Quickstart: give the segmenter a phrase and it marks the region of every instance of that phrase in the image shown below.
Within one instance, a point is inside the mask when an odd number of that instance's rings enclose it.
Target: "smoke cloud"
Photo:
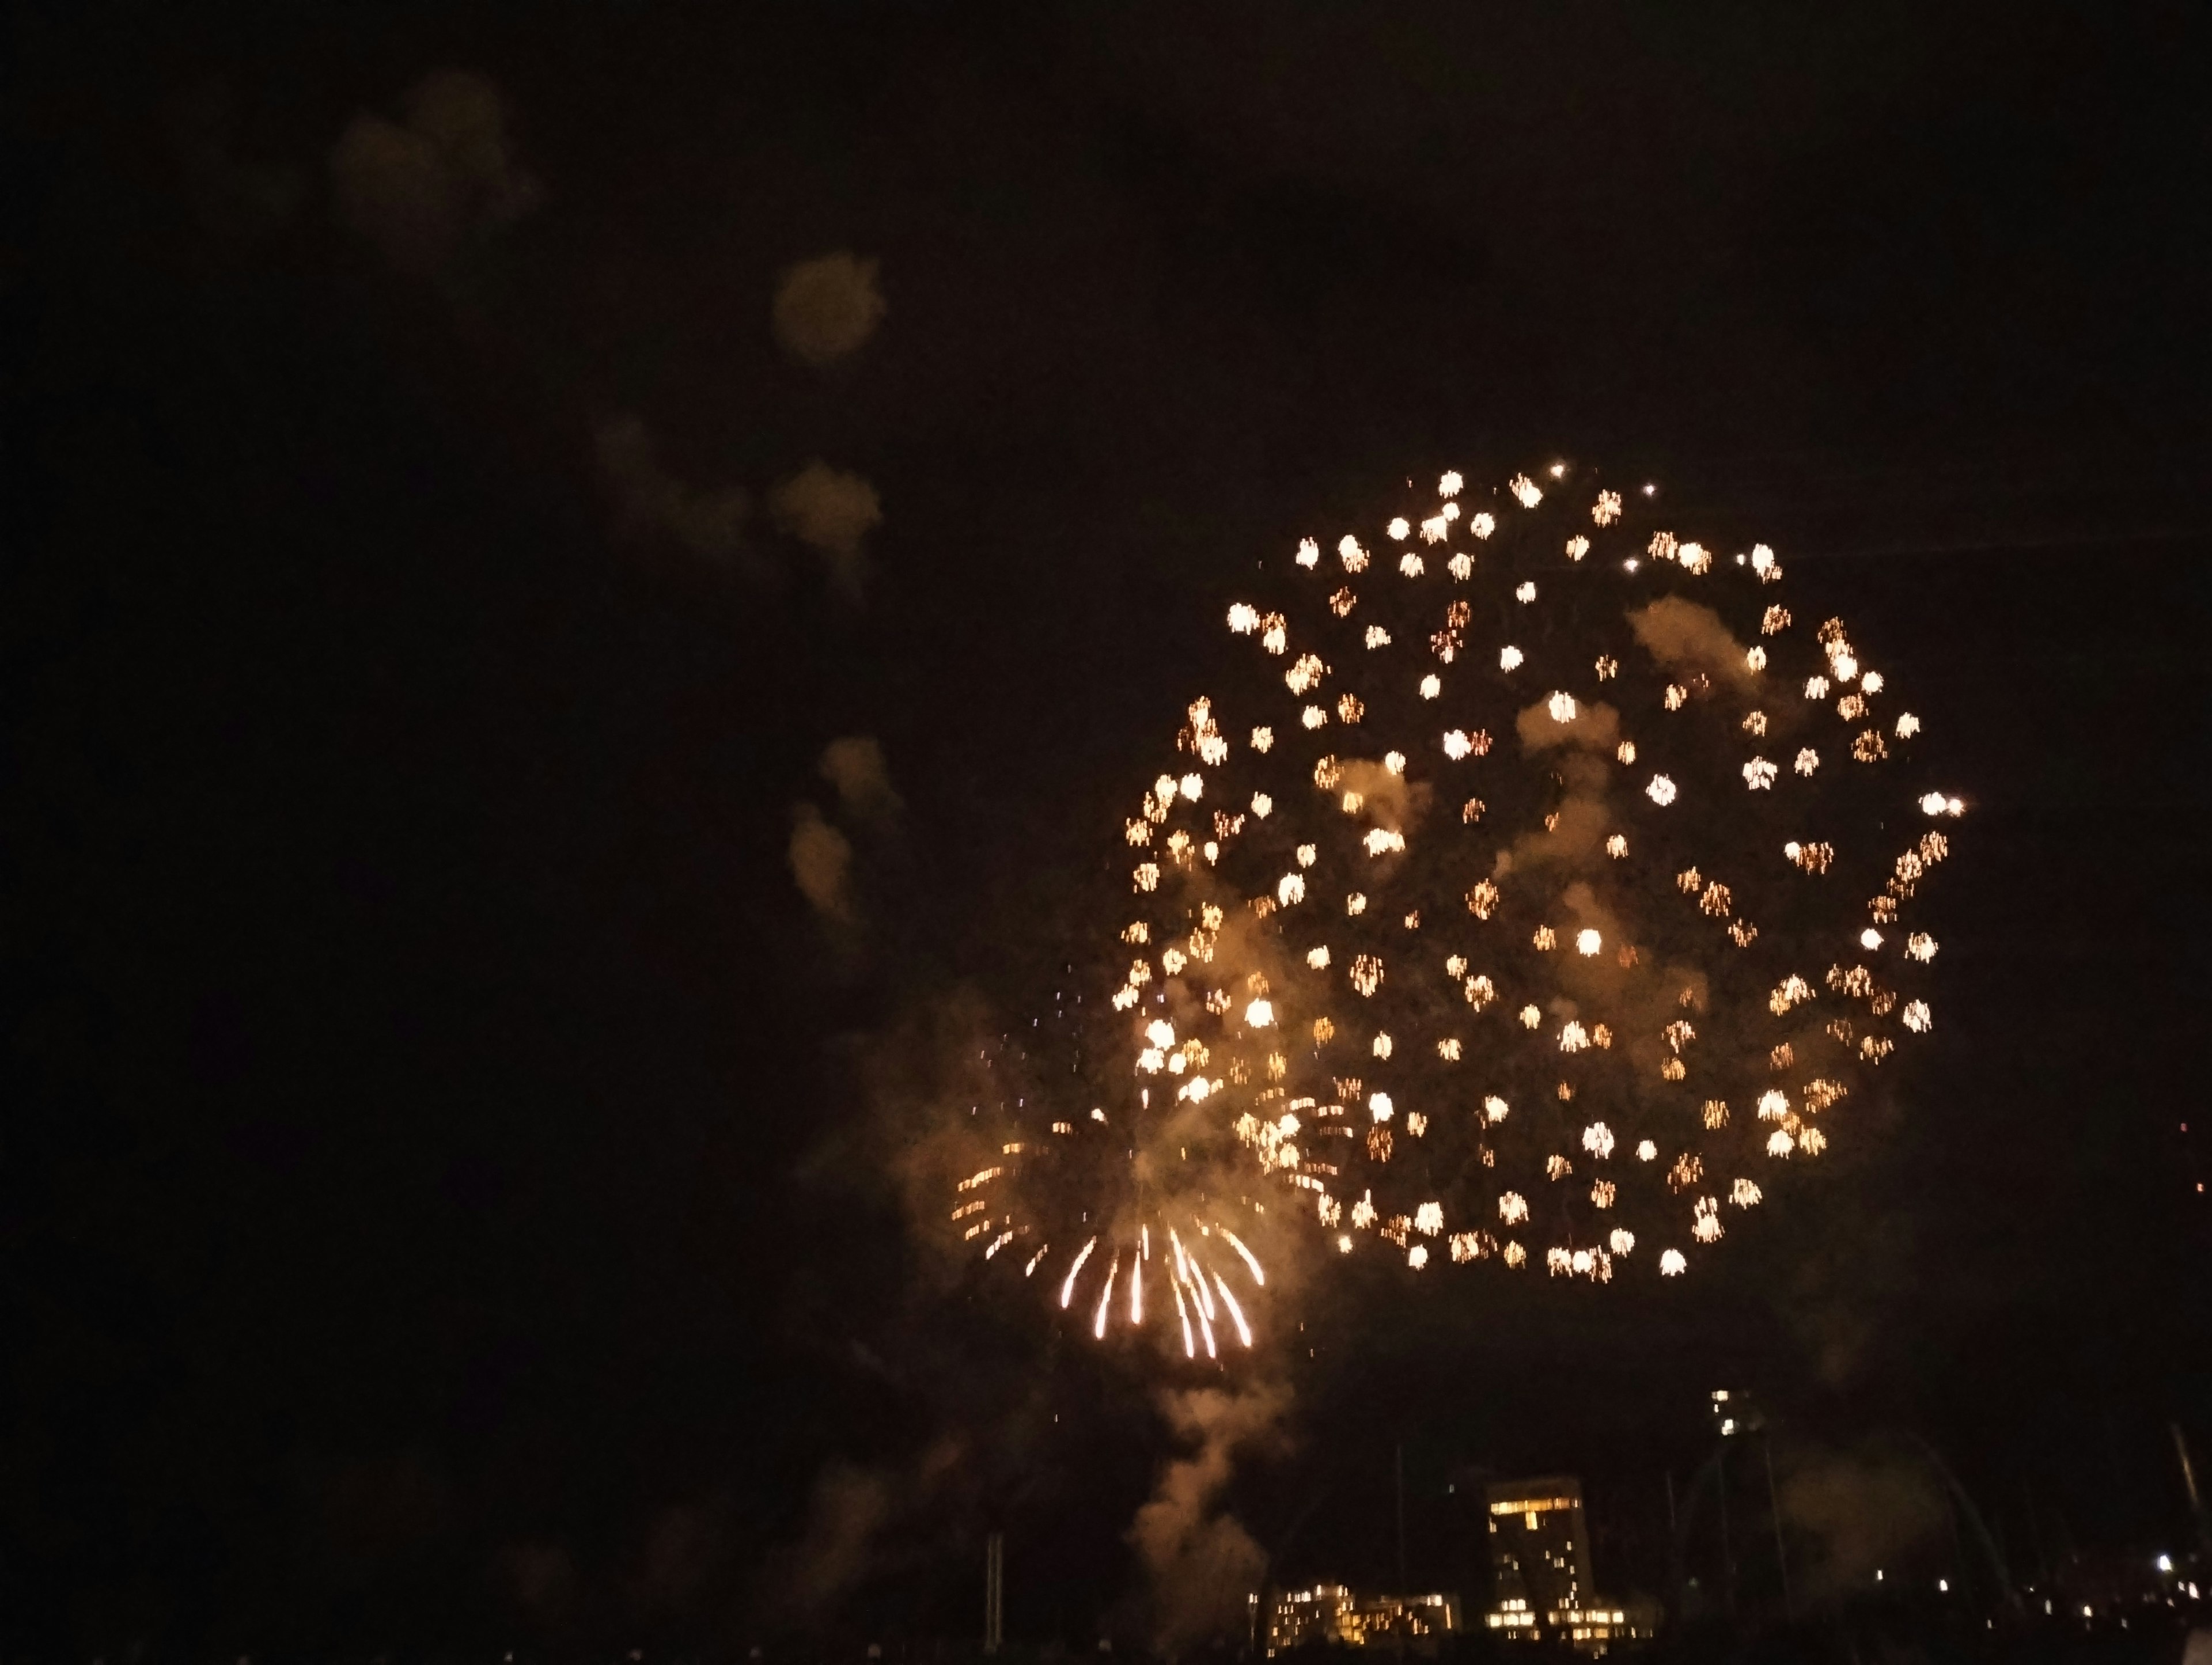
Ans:
[[[886,1474],[837,1461],[830,1466],[817,1478],[804,1534],[784,1559],[776,1584],[780,1601],[796,1614],[813,1616],[856,1581],[863,1568],[869,1543],[893,1512],[892,1486]]]
[[[1803,1576],[1808,1590],[1818,1597],[1865,1583],[1877,1568],[1893,1568],[1939,1539],[1947,1521],[1946,1504],[1939,1482],[1923,1457],[1879,1444],[1869,1444],[1852,1452],[1819,1452],[1795,1459],[1779,1492],[1780,1510],[1792,1531],[1815,1546]]]
[[[1245,1620],[1248,1599],[1266,1571],[1267,1554],[1237,1520],[1216,1510],[1238,1450],[1273,1442],[1290,1405],[1288,1389],[1261,1382],[1235,1392],[1209,1389],[1163,1395],[1160,1407],[1177,1436],[1197,1449],[1164,1468],[1154,1493],[1135,1516],[1127,1535],[1147,1576],[1156,1645],[1170,1655],[1238,1631]]]
[[[763,1568],[760,1606],[775,1617],[811,1625],[827,1617],[833,1604],[881,1565],[877,1546],[886,1528],[937,1503],[967,1454],[961,1442],[949,1436],[933,1441],[909,1461],[893,1468],[861,1466],[835,1459],[821,1470],[813,1487],[805,1526],[797,1540],[769,1557]]]
[[[494,82],[469,72],[445,69],[423,76],[406,95],[400,122],[367,112],[356,115],[338,138],[329,158],[335,206],[341,222],[377,246],[393,266],[420,276],[435,272],[469,241],[520,216],[543,198],[542,187],[519,163],[510,138],[507,103]]]
[[[886,303],[877,282],[879,263],[840,251],[793,264],[783,272],[772,306],[772,325],[778,341],[792,356],[814,368],[823,368],[858,352],[886,313]]]
[[[1745,691],[1756,688],[1756,674],[1749,669],[1746,649],[1713,609],[1676,597],[1665,597],[1627,615],[1635,635],[1656,661],[1670,669],[1708,676],[1717,683]]]
[[[599,468],[616,500],[618,529],[629,536],[666,536],[693,554],[716,562],[743,562],[759,576],[757,562],[750,561],[743,532],[750,511],[750,497],[740,487],[695,489],[669,473],[659,462],[652,436],[641,418],[623,414],[602,423],[594,439]]]
[[[540,1629],[553,1626],[565,1617],[575,1599],[578,1579],[574,1560],[565,1547],[550,1542],[518,1542],[503,1547],[495,1559],[495,1572],[510,1601],[523,1618]]]
[[[1339,786],[1343,792],[1358,793],[1362,799],[1361,811],[1373,824],[1392,830],[1402,830],[1418,823],[1426,814],[1433,797],[1433,788],[1425,782],[1410,782],[1403,774],[1394,771],[1380,762],[1353,758],[1340,763]]]
[[[860,821],[881,825],[896,819],[904,805],[891,784],[880,743],[870,736],[848,736],[831,741],[823,752],[818,767],[823,778],[833,785],[847,813]]]
[[[1574,716],[1563,723],[1553,715],[1548,702],[1537,702],[1517,714],[1516,729],[1524,751],[1533,753],[1561,744],[1590,750],[1612,752],[1619,741],[1619,716],[1614,708],[1601,702],[1577,702]]]
[[[788,845],[788,859],[796,884],[810,904],[825,919],[845,926],[857,922],[850,884],[853,851],[850,842],[840,830],[828,823],[814,804],[802,802],[794,807],[793,830]]]
[[[772,492],[769,504],[780,528],[823,554],[834,581],[849,596],[857,600],[862,590],[864,538],[884,519],[875,489],[859,475],[837,471],[817,459]]]

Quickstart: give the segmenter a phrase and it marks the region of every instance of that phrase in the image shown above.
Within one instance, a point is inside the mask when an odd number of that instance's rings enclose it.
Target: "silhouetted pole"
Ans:
[[[986,1604],[983,1650],[987,1655],[996,1655],[1003,1642],[1003,1561],[1004,1539],[1002,1532],[991,1532],[986,1538]]]
[[[1670,1468],[1664,1473],[1668,1523],[1670,1601],[1674,1614],[1679,1616],[1681,1605],[1683,1574],[1683,1553],[1677,1518],[1675,1493]]]
[[[1728,1610],[1733,1618],[1735,1611],[1735,1571],[1729,1521],[1725,1468],[1725,1442],[1717,1457],[1716,1472],[1719,1522],[1723,1554],[1724,1589]]]
[[[2032,1542],[2036,1555],[2039,1585],[2047,1589],[2050,1583],[2050,1567],[2040,1527],[2039,1514],[2029,1480],[2024,1473],[2021,1480],[2024,1502],[2027,1507]]]
[[[2212,1556],[2212,1517],[2209,1517],[2201,1496],[2186,1441],[2179,1424],[2176,1422],[2168,1425],[2174,1443],[2201,1550],[2209,1556]]]
[[[1403,1447],[1401,1442],[1395,1448],[1396,1533],[1399,1592],[1402,1599],[1408,1589],[1406,1551],[1403,1463]]]
[[[1396,1528],[1399,1596],[1401,1609],[1395,1629],[1397,1640],[1397,1653],[1401,1662],[1405,1652],[1407,1615],[1406,1607],[1408,1594],[1406,1551],[1402,1440],[1395,1445],[1395,1458],[1396,1506]]]
[[[1770,1506],[1781,1577],[1786,1618],[1795,1618],[1784,1537],[1771,1460],[1771,1438],[1762,1433],[1762,1447],[1770,1498]]]

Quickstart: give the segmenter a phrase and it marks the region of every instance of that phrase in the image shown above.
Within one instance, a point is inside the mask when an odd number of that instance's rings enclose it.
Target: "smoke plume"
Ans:
[[[1595,751],[1611,752],[1619,741],[1619,714],[1612,706],[1601,702],[1577,702],[1573,716],[1564,721],[1553,715],[1548,702],[1538,702],[1522,709],[1516,716],[1516,732],[1525,752],[1534,753],[1557,745],[1569,745]]]
[[[1176,1436],[1197,1447],[1164,1468],[1153,1496],[1139,1510],[1127,1534],[1147,1577],[1155,1644],[1170,1656],[1238,1631],[1246,1619],[1248,1600],[1266,1570],[1267,1554],[1237,1520],[1217,1509],[1238,1450],[1273,1443],[1290,1405],[1288,1389],[1260,1382],[1231,1392],[1212,1389],[1163,1395],[1161,1407]]]
[[[1938,1539],[1947,1518],[1941,1486],[1923,1457],[1871,1443],[1851,1452],[1818,1452],[1795,1459],[1780,1489],[1781,1512],[1793,1532],[1815,1546],[1802,1578],[1815,1597],[1869,1583],[1875,1569],[1898,1565]]]
[[[818,459],[774,489],[769,503],[778,526],[822,554],[834,581],[853,599],[860,599],[863,576],[862,544],[866,536],[884,519],[875,489],[859,475],[837,471]]]
[[[823,778],[833,785],[847,814],[861,822],[883,825],[896,818],[904,805],[892,786],[882,748],[872,736],[848,736],[831,741],[822,754],[818,767]]]
[[[1638,640],[1660,664],[1672,670],[1705,675],[1724,686],[1748,691],[1756,686],[1756,674],[1750,670],[1744,648],[1716,611],[1704,605],[1670,595],[1627,615]]]
[[[338,138],[329,159],[336,210],[343,224],[376,246],[395,267],[420,276],[435,272],[470,240],[520,216],[541,200],[543,191],[514,155],[505,98],[488,78],[450,69],[426,75],[406,95],[402,121],[365,112],[356,116]]]
[[[825,920],[842,926],[856,923],[857,915],[851,890],[852,846],[842,832],[828,823],[813,804],[802,802],[794,806],[793,829],[788,847],[788,860],[796,884],[811,907]]]
[[[793,264],[783,272],[772,306],[772,324],[777,340],[793,356],[811,366],[823,368],[860,350],[884,317],[887,306],[877,282],[879,263],[841,251]]]
[[[829,1601],[856,1581],[863,1568],[869,1543],[893,1511],[892,1483],[884,1473],[835,1461],[817,1480],[803,1535],[782,1559],[775,1583],[779,1603],[799,1616],[817,1615]]]
[[[719,562],[743,562],[758,577],[758,562],[751,560],[743,535],[750,501],[741,487],[694,489],[660,465],[651,434],[640,417],[625,414],[602,422],[594,439],[598,467],[616,500],[618,530],[632,536],[665,536],[694,555]]]

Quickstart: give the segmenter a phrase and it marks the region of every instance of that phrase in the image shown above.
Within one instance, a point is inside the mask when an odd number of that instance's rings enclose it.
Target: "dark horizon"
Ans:
[[[1350,1265],[1297,1311],[1282,1440],[1241,1462],[1224,1501],[1292,1577],[1394,1583],[1392,1451],[1407,1448],[1415,1585],[1461,1589],[1459,1496],[1484,1474],[1572,1473],[1588,1489],[1601,1583],[1662,1595],[1664,1498],[1710,1451],[1709,1392],[1750,1388],[1807,1462],[1924,1439],[2004,1534],[2011,1561],[2188,1547],[2171,1425],[2212,1465],[2212,1208],[2202,1061],[2207,498],[2203,19],[2181,6],[1873,8],[1816,19],[1732,9],[1309,11],[975,8],[391,7],[314,17],[240,3],[18,8],[0,284],[6,325],[7,1115],[0,1121],[0,1650],[38,1659],[368,1652],[712,1652],[976,1632],[984,1532],[1008,1531],[1007,1635],[1027,1646],[1144,1628],[1129,1525],[1175,1448],[1143,1375],[990,1267],[950,1272],[902,1208],[882,1081],[923,1067],[923,1029],[959,989],[1001,1034],[1049,1012],[1076,923],[1117,872],[1119,817],[1219,654],[1218,618],[1250,567],[1449,466],[1488,482],[1562,457],[1658,483],[1687,535],[1766,543],[1903,676],[1972,800],[1977,849],[1945,900],[1946,1016],[1873,1150],[1819,1196],[1750,1219],[1699,1276],[1656,1291]],[[793,815],[842,813],[819,760],[843,736],[876,738],[903,811],[880,836],[852,825],[854,927],[827,925],[793,881]],[[839,250],[878,263],[884,312],[863,345],[807,359],[770,317],[781,273]],[[426,185],[424,79],[444,70],[504,148]],[[881,524],[827,531],[783,487],[817,459],[872,489]]]

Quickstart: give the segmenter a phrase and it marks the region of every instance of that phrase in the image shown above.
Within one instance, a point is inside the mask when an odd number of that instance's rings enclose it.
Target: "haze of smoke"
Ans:
[[[1717,613],[1707,606],[1670,595],[1626,615],[1637,638],[1659,663],[1672,669],[1707,675],[1717,683],[1745,690],[1755,685],[1755,674],[1749,669],[1745,646],[1739,642]]]
[[[813,1615],[858,1578],[870,1540],[892,1513],[892,1487],[884,1473],[834,1461],[817,1479],[804,1534],[785,1559],[775,1583],[780,1604],[801,1615]]]
[[[891,784],[881,745],[872,736],[848,736],[831,741],[823,752],[818,767],[822,776],[834,786],[847,812],[861,821],[883,824],[895,818],[903,808],[902,801]]]
[[[863,583],[862,545],[865,536],[884,519],[875,489],[859,475],[837,471],[817,459],[771,493],[770,506],[780,528],[823,554],[833,580],[854,599],[859,599]]]
[[[778,340],[791,355],[817,368],[853,355],[865,343],[885,314],[886,304],[877,282],[879,263],[842,250],[791,265],[781,276],[772,307],[773,329]]]
[[[1433,797],[1433,788],[1425,782],[1410,782],[1402,772],[1395,771],[1378,762],[1355,758],[1345,760],[1341,765],[1340,786],[1343,791],[1358,793],[1364,801],[1366,815],[1378,825],[1393,829],[1403,829],[1417,824],[1425,816]]]
[[[1238,1631],[1245,1619],[1248,1594],[1256,1589],[1267,1566],[1267,1554],[1237,1520],[1215,1510],[1238,1450],[1274,1440],[1291,1403],[1287,1387],[1260,1382],[1231,1392],[1212,1389],[1162,1395],[1161,1407],[1179,1437],[1197,1442],[1197,1449],[1164,1468],[1153,1497],[1139,1508],[1127,1534],[1147,1576],[1156,1647],[1170,1656]]]
[[[1498,851],[1493,876],[1504,876],[1519,867],[1581,869],[1595,860],[1605,837],[1613,829],[1617,817],[1607,799],[1608,771],[1604,760],[1578,749],[1567,751],[1560,759],[1558,771],[1567,793],[1559,802],[1552,827],[1533,829],[1518,836],[1510,848]],[[1609,707],[1591,707],[1590,726],[1578,738],[1573,732],[1577,724],[1556,725],[1545,714],[1541,723],[1578,747],[1589,741],[1596,751],[1592,737],[1610,730],[1614,718]]]
[[[859,1466],[844,1460],[832,1460],[817,1477],[805,1526],[798,1540],[769,1557],[763,1571],[759,1605],[775,1618],[811,1624],[827,1616],[833,1603],[864,1579],[876,1563],[875,1545],[885,1528],[939,1501],[947,1481],[957,1474],[966,1451],[959,1440],[947,1435],[934,1441],[910,1461],[895,1468]]]
[[[496,1573],[511,1601],[526,1620],[541,1628],[552,1626],[562,1619],[574,1601],[577,1580],[575,1564],[568,1551],[557,1543],[521,1542],[504,1546],[495,1558]]]
[[[426,75],[407,94],[400,123],[366,112],[357,114],[342,133],[329,157],[335,204],[340,219],[402,270],[425,276],[443,266],[468,240],[519,217],[542,199],[543,190],[516,159],[508,131],[507,104],[494,82],[470,72],[446,70]]]
[[[702,1597],[710,1597],[733,1560],[727,1505],[683,1504],[660,1510],[649,1524],[629,1593],[635,1610],[651,1614],[681,1614],[693,1610]]]
[[[853,848],[843,833],[826,822],[814,804],[801,802],[793,807],[793,826],[788,846],[788,859],[796,884],[810,904],[826,920],[848,926],[857,921],[850,886]]]
[[[1619,714],[1612,706],[1601,702],[1578,702],[1574,717],[1564,723],[1553,717],[1547,701],[1539,701],[1516,714],[1516,732],[1524,750],[1532,753],[1562,744],[1599,752],[1612,752],[1619,741]]]
[[[618,529],[632,536],[652,534],[669,537],[691,553],[713,561],[746,562],[758,576],[757,563],[750,562],[743,530],[750,508],[748,495],[737,486],[696,490],[667,472],[659,463],[651,434],[641,419],[627,413],[602,422],[595,436],[595,453],[600,471],[617,499]]]
[[[889,1176],[896,1188],[915,1255],[911,1268],[923,1285],[938,1292],[956,1287],[972,1268],[972,1245],[949,1216],[945,1200],[958,1182],[1002,1154],[998,1129],[970,1114],[970,1107],[1013,1091],[1023,1097],[1042,1091],[1044,1085],[1020,1057],[993,1059],[994,1046],[1012,1025],[973,985],[929,987],[902,1005],[891,1024],[869,1038],[858,1056],[870,1114],[864,1152],[840,1148],[836,1160],[848,1170]]]
[[[1946,1508],[1940,1484],[1923,1458],[1871,1443],[1854,1452],[1817,1452],[1795,1459],[1780,1488],[1780,1509],[1791,1530],[1815,1546],[1802,1575],[1806,1589],[1816,1597],[1866,1583],[1878,1567],[1895,1568],[1916,1550],[1936,1540],[1946,1523]]]

